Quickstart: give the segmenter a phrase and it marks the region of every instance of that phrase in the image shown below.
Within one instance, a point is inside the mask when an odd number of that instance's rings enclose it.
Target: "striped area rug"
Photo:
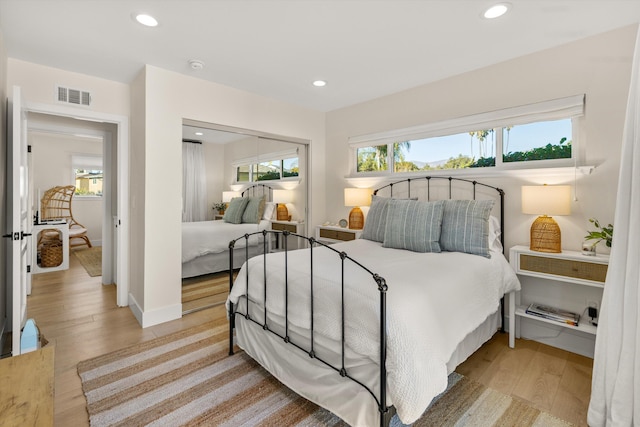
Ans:
[[[79,363],[78,369],[86,399],[91,426],[285,426],[346,426],[339,418],[300,397],[282,385],[243,352],[228,357],[228,326],[226,321],[205,324]],[[526,426],[565,427],[570,425],[510,397],[489,389],[474,381],[455,373],[450,376],[450,387],[425,413],[415,426]],[[396,417],[391,425],[402,426]]]

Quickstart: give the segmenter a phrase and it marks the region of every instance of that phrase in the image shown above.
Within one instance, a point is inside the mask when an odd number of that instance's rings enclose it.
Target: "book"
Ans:
[[[580,317],[578,314],[565,310],[537,303],[533,303],[526,309],[526,313],[532,315],[575,326],[578,326]]]

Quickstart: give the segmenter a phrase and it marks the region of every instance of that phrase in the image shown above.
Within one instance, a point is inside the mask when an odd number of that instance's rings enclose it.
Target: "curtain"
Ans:
[[[202,221],[206,220],[207,209],[206,178],[206,174],[203,145],[199,143],[183,142],[182,146],[183,162],[183,198],[182,221],[187,222]]]
[[[637,35],[623,139],[622,153],[610,263],[605,284],[596,340],[591,398],[588,413],[588,424],[592,427],[606,426],[614,427],[640,424],[640,318],[639,314],[640,256],[640,30]]]

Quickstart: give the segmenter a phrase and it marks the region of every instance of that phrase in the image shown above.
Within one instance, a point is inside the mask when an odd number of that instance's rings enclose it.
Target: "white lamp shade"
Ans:
[[[547,215],[551,216],[556,215],[570,215],[571,211],[571,207],[570,203],[571,197],[571,186],[567,185],[543,185],[539,186],[522,186],[522,211],[524,214]]]
[[[278,189],[274,189],[273,192],[273,202],[280,204],[292,203],[293,199],[293,195],[291,191],[287,190]]]
[[[350,207],[370,206],[371,202],[372,189],[366,188],[344,188],[344,196],[345,206]]]
[[[225,203],[229,202],[235,197],[240,197],[241,195],[241,193],[236,191],[223,191],[222,194],[222,202],[226,202]]]

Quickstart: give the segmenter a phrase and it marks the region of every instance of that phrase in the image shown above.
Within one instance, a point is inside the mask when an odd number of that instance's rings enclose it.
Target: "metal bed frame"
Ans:
[[[386,368],[387,346],[386,324],[387,318],[386,295],[388,286],[384,278],[366,268],[343,251],[339,251],[324,243],[311,238],[287,231],[262,230],[264,231],[246,234],[229,242],[229,283],[232,290],[234,279],[234,268],[233,255],[236,242],[243,239],[248,240],[252,235],[262,234],[265,247],[263,254],[263,288],[264,314],[263,319],[254,319],[249,313],[249,268],[245,269],[246,273],[246,286],[244,299],[246,303],[246,313],[239,313],[230,301],[228,313],[230,322],[229,337],[229,356],[234,354],[233,338],[236,320],[235,316],[239,315],[252,322],[269,332],[335,371],[341,376],[352,380],[367,390],[376,402],[380,416],[380,427],[387,427],[396,411],[393,406],[387,406],[387,373]],[[345,285],[344,274],[346,262],[351,262],[367,272],[371,277],[372,287],[375,286],[379,294],[380,313],[379,332],[380,343],[379,360],[380,389],[377,393],[357,379],[350,376],[345,367],[345,306],[344,293]],[[319,246],[331,250],[340,258],[342,267],[341,284],[341,363],[337,367],[317,356],[314,350],[314,297],[313,270],[314,249]],[[288,250],[287,243],[289,237],[304,239],[309,243],[310,270],[310,339],[307,347],[291,341],[289,334],[288,314],[289,310],[288,299]],[[285,306],[285,316],[284,335],[272,330],[267,323],[268,310],[266,297],[268,284],[266,271],[267,257],[267,234],[283,235],[283,250],[285,254],[284,266]],[[418,178],[411,178],[388,184],[375,190],[373,194],[377,195],[380,190],[389,188],[390,197],[393,197],[393,187],[406,182],[408,197],[411,197],[411,182],[427,180],[427,200],[430,200],[431,180],[448,180],[448,194],[450,200],[453,194],[452,182],[463,182],[472,186],[473,201],[476,199],[476,186],[480,185],[497,192],[500,200],[500,217],[501,229],[504,228],[504,193],[502,189],[471,180],[449,177],[426,176]],[[504,332],[504,295],[500,301],[502,321],[501,332]],[[249,258],[247,245],[245,245],[245,262]],[[504,249],[504,234],[501,232],[501,242]]]

